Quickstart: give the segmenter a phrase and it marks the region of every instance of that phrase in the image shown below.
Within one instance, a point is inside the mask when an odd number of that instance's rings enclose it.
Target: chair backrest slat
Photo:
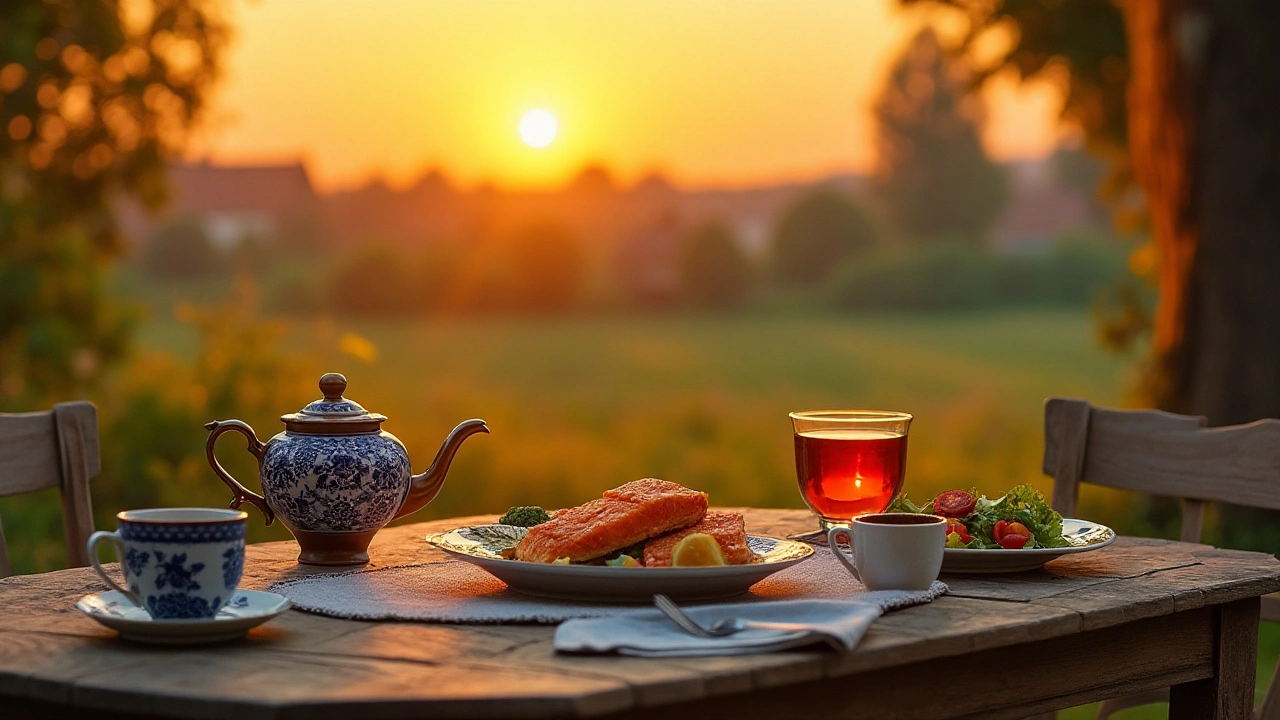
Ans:
[[[86,542],[94,527],[89,482],[100,473],[100,455],[96,410],[90,402],[59,403],[52,411],[0,415],[0,497],[56,488],[61,492],[65,539],[71,566],[87,566]],[[9,575],[10,565],[2,530],[0,530],[0,578]]]
[[[60,454],[55,429],[53,412],[47,411],[38,413],[0,414],[0,497],[61,487]]]
[[[59,404],[53,409],[58,445],[62,480],[61,494],[64,523],[64,536],[71,565],[77,567],[88,566],[87,542],[94,529],[90,487],[90,481],[100,473],[99,443],[96,410],[92,404],[85,402]]]
[[[1184,506],[1183,536],[1199,535],[1204,502],[1221,502],[1280,510],[1280,419],[1267,419],[1244,425],[1206,428],[1204,418],[1153,411],[1118,410],[1092,407],[1086,401],[1052,398],[1046,403],[1044,471],[1055,478],[1055,502],[1060,495],[1073,497],[1079,481],[1189,500]],[[1080,427],[1080,416],[1087,417],[1085,430]],[[1082,435],[1084,443],[1075,444]]]

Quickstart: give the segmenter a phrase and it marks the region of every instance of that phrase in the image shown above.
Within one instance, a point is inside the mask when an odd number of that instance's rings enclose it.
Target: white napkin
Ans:
[[[689,616],[705,627],[727,617],[766,622],[782,622],[807,625],[804,631],[747,630],[722,638],[699,638],[684,632],[656,608],[630,611],[608,617],[570,619],[558,626],[553,640],[556,651],[571,653],[612,653],[648,657],[666,657],[763,653],[821,644],[842,652],[852,651],[874,621],[887,610],[928,602],[948,590],[943,583],[935,581],[930,589],[918,592],[888,591],[860,593],[857,600],[800,600],[703,605],[684,608]]]

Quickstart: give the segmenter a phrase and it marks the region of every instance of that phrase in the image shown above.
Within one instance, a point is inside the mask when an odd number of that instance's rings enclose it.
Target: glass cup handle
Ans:
[[[87,543],[87,551],[91,565],[99,577],[108,585],[128,597],[136,605],[143,607],[135,594],[115,581],[106,574],[100,563],[97,550],[99,544],[103,541],[109,541],[115,548],[119,562],[123,564],[126,553],[123,542],[118,533],[109,531],[99,531],[92,534]]]
[[[862,582],[860,575],[855,565],[853,558],[846,554],[840,549],[838,542],[842,537],[848,543],[852,552],[854,544],[854,537],[850,528],[836,526],[829,529],[827,534],[829,546],[835,556],[853,576],[857,581]]]

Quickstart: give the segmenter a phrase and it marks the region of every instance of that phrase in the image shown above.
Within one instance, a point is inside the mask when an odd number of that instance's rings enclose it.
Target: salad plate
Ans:
[[[114,590],[82,597],[76,604],[77,609],[104,626],[118,631],[123,639],[146,644],[175,645],[201,644],[227,641],[242,637],[252,628],[264,623],[289,609],[291,602],[282,596],[268,592],[248,590],[236,590],[231,600],[214,618],[157,620],[152,618],[145,609],[135,604],[121,592]]]
[[[1069,518],[1062,518],[1062,536],[1067,542],[1067,546],[1047,548],[993,549],[945,548],[942,569],[942,573],[982,573],[986,574],[1024,572],[1041,568],[1048,562],[1064,555],[1098,550],[1113,543],[1118,535],[1111,528],[1091,521]]]
[[[625,567],[589,564],[562,564],[529,562],[503,557],[528,530],[520,527],[492,524],[463,527],[428,536],[426,541],[455,558],[475,565],[501,580],[516,592],[537,597],[590,602],[620,602],[651,603],[654,594],[660,593],[683,601],[719,599],[745,593],[756,583],[772,574],[801,562],[814,554],[814,548],[804,543],[765,536],[747,535],[747,543],[759,560],[747,564],[692,567]]]
[[[889,512],[923,513],[939,515],[947,519],[947,540],[941,571],[945,573],[1008,573],[1034,570],[1063,555],[1099,550],[1115,541],[1117,535],[1111,528],[1089,521],[1062,517],[1033,486],[1024,484],[1012,488],[1002,496],[992,500],[974,491],[952,490],[941,493],[922,505],[917,505],[902,494],[890,504]]]

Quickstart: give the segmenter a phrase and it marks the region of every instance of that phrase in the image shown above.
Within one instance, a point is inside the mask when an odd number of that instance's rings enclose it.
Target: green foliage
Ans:
[[[128,324],[126,316],[102,296],[106,263],[117,254],[120,245],[108,196],[119,189],[134,194],[153,207],[162,200],[165,162],[184,141],[188,128],[202,116],[207,90],[217,75],[226,32],[211,0],[168,0],[162,3],[131,3],[127,19],[122,4],[108,0],[88,0],[72,3],[13,0],[0,6],[0,407],[27,407],[83,392],[124,350]]]
[[[918,33],[891,71],[885,87],[875,107],[879,144],[878,190],[897,228],[911,238],[931,238],[955,233],[967,238],[981,239],[1007,202],[1007,179],[1002,170],[987,158],[978,134],[981,112],[978,97],[971,91],[964,62],[946,53],[931,28]]]
[[[772,234],[772,261],[776,275],[785,282],[795,284],[808,283],[824,279],[837,264],[870,249],[877,243],[876,232],[869,219],[853,202],[829,190],[820,188],[809,193],[782,213]]]
[[[241,418],[255,426],[264,441],[280,429],[278,415],[300,407],[317,393],[314,384],[320,370],[283,347],[287,326],[261,318],[253,288],[242,283],[232,301],[201,307],[182,304],[175,310],[186,336],[195,339],[172,349],[194,350],[195,355],[183,359],[166,350],[151,349],[132,357],[129,364],[110,373],[110,381],[91,396],[99,410],[102,473],[92,486],[97,528],[115,528],[114,513],[124,509],[163,506],[225,506],[231,494],[211,473],[202,451],[208,434],[201,425],[213,419]],[[51,570],[65,563],[58,496],[47,494],[10,498],[0,504],[16,573]],[[248,487],[257,488],[257,465],[240,442],[220,445],[221,462]],[[258,517],[250,521],[250,539],[280,539],[287,536],[280,528],[264,528]]]
[[[695,230],[686,242],[681,258],[681,277],[685,295],[696,305],[713,308],[727,308],[739,306],[744,301],[749,288],[751,271],[744,253],[723,224],[711,223],[702,226]]]
[[[144,252],[143,263],[149,275],[156,278],[170,280],[206,277],[220,273],[226,266],[225,258],[220,256],[200,224],[192,219],[175,221],[166,225],[155,232],[148,242]]]
[[[842,267],[827,286],[830,300],[835,306],[862,310],[935,311],[958,311],[999,306],[1029,306],[1087,307],[1099,289],[1125,274],[1124,249],[1092,242],[1062,242],[1043,256],[1002,255],[956,243],[939,245],[874,256],[863,261],[853,261]]]
[[[1126,98],[1129,71],[1127,45],[1121,5],[1114,0],[1072,0],[1066,3],[1035,0],[899,0],[903,4],[929,4],[956,8],[965,14],[969,28],[956,49],[971,59],[984,58],[975,77],[981,82],[1006,68],[1014,70],[1022,79],[1048,77],[1067,86],[1062,115],[1064,122],[1082,130],[1087,150],[1107,160],[1111,170],[1103,189],[1103,196],[1120,203],[1135,185],[1128,153]],[[986,42],[995,36],[1012,37],[1012,42]],[[995,47],[1003,48],[1003,52],[990,52]]]

